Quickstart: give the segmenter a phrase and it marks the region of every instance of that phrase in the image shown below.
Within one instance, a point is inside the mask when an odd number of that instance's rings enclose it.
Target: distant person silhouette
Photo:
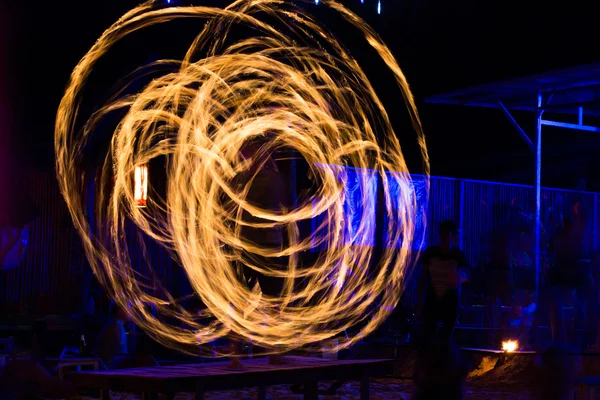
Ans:
[[[540,375],[538,381],[540,384],[539,391],[537,398],[541,400],[569,400],[573,399],[575,377],[577,376],[579,367],[576,361],[575,357],[570,356],[568,346],[555,343],[542,353],[541,358],[541,362]]]
[[[461,354],[460,349],[454,344],[447,342],[438,342],[429,347],[425,351],[420,353],[415,370],[415,383],[416,387],[415,400],[460,400],[463,398],[464,386],[464,382],[468,372],[467,365]]]
[[[138,339],[135,350],[131,355],[123,356],[116,356],[112,364],[112,369],[139,368],[160,366],[152,354],[152,347],[153,343],[147,335],[143,334]]]
[[[30,334],[24,341],[18,342],[19,350],[12,355],[0,376],[0,400],[9,399],[28,399],[49,397],[50,398],[69,398],[77,394],[71,382],[61,380],[51,375],[41,364],[44,354],[46,326],[45,322],[36,322]]]
[[[112,302],[109,311],[109,317],[107,322],[97,338],[94,347],[94,354],[99,357],[107,368],[111,369],[114,361],[117,356],[121,356],[129,354],[127,335],[125,324],[129,321],[129,317],[126,311],[121,308],[114,302]]]
[[[568,341],[572,336],[574,327],[567,323],[563,318],[563,306],[574,303],[577,290],[585,286],[585,275],[583,275],[578,267],[578,263],[581,256],[581,238],[574,226],[573,221],[568,218],[563,221],[563,226],[556,236],[554,242],[554,263],[549,270],[548,277],[551,316],[551,330],[553,342]]]
[[[458,225],[452,221],[445,221],[440,224],[439,230],[440,240],[440,245],[430,247],[424,252],[421,258],[422,266],[422,273],[420,287],[420,297],[424,295],[422,345],[427,346],[434,340],[438,323],[442,324],[439,338],[440,342],[449,342],[452,335],[458,314],[459,300],[459,289],[461,282],[459,268],[467,266],[466,258],[463,252],[457,247],[458,233]]]
[[[284,172],[279,169],[274,156],[274,150],[269,148],[267,138],[260,138],[252,141],[243,147],[241,152],[244,159],[249,162],[248,169],[239,174],[236,178],[236,183],[240,190],[247,188],[244,200],[254,206],[272,213],[282,213],[284,208],[287,182]],[[248,250],[243,250],[240,255],[241,259],[239,263],[240,280],[252,290],[258,286],[262,295],[273,298],[280,297],[284,284],[284,279],[272,276],[267,273],[260,273],[250,265],[256,265],[269,270],[281,270],[287,268],[287,257],[267,257]],[[244,223],[239,232],[241,238],[250,243],[264,249],[281,250],[284,245],[284,233],[280,227],[262,228],[248,225],[271,222],[270,221],[253,215],[246,209],[241,214],[241,219]],[[232,334],[231,353],[239,355],[245,349],[241,339]],[[269,356],[269,362],[273,364],[285,364],[285,359],[277,354]],[[236,369],[243,368],[238,357],[233,357],[229,368]],[[279,349],[268,349],[276,353]]]

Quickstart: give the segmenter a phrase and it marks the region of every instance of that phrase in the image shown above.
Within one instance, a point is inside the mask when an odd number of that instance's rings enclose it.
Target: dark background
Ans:
[[[536,0],[483,1],[479,0],[383,0],[381,16],[376,14],[377,0],[353,0],[344,2],[370,23],[389,45],[407,75],[419,104],[426,131],[434,175],[533,184],[533,155],[499,110],[474,109],[424,104],[423,99],[430,95],[472,85],[592,62],[600,61],[597,44],[598,34],[593,1],[552,2]],[[22,167],[51,168],[53,163],[52,143],[54,115],[71,70],[103,31],[127,10],[139,2],[127,0],[97,1],[64,0],[58,1],[1,1],[1,26],[0,102],[4,103],[0,123],[2,157],[10,159],[9,169],[14,178]],[[545,129],[543,185],[575,188],[580,178],[587,178],[587,190],[600,190],[594,158],[600,148],[600,138],[597,134]],[[147,61],[155,55],[157,48],[177,48],[182,40],[176,24],[137,43],[135,53]],[[374,73],[374,81],[391,114],[403,112],[396,93],[385,93],[387,75]],[[116,75],[127,63],[122,53],[106,62],[103,73]],[[517,113],[517,117],[526,131],[533,133],[533,114]],[[309,5],[328,26],[339,34],[335,20],[315,6]],[[377,65],[369,66],[369,56],[358,57],[368,70],[378,72]],[[196,0],[195,4],[207,5],[224,3],[216,0]],[[351,51],[354,47],[353,38],[347,41],[341,31],[342,40]],[[407,146],[408,157],[416,160],[413,147]]]

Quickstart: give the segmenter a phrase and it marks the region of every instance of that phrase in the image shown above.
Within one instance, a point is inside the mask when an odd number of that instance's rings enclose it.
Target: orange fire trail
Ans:
[[[107,29],[75,68],[57,113],[55,143],[58,181],[96,277],[121,307],[127,307],[134,322],[158,341],[170,347],[189,352],[198,351],[193,348],[233,332],[273,351],[283,351],[325,340],[363,321],[359,332],[330,351],[342,350],[371,332],[384,321],[399,300],[410,260],[415,231],[416,195],[400,146],[384,107],[358,63],[332,35],[292,2],[269,0],[237,0],[225,9],[206,7],[178,7],[157,9],[150,1],[130,11]],[[135,95],[118,95],[91,116],[82,129],[75,129],[82,90],[96,63],[116,43],[134,31],[182,18],[197,18],[207,21],[182,61],[162,60],[153,65],[177,64],[177,69],[153,80]],[[262,150],[268,153],[284,148],[293,148],[307,161],[319,186],[316,194],[291,210],[267,210],[245,201],[252,179],[241,188],[234,181],[250,167],[241,154],[242,146],[256,138],[269,138]],[[159,283],[133,269],[125,237],[125,225],[131,224],[170,251],[184,269],[195,292],[206,308],[202,315],[213,318],[208,323],[180,305]],[[345,173],[332,165],[372,169],[383,183],[390,244],[376,261],[371,246],[352,245],[350,238],[373,234],[375,226],[365,217],[355,232],[349,232],[345,212]],[[84,210],[82,150],[101,119],[115,109],[127,112],[116,128],[97,185],[95,224],[91,225]],[[413,122],[428,176],[429,164],[421,124],[406,79],[388,48],[364,21],[335,1],[321,1],[358,29],[392,72]],[[135,207],[134,170],[158,157],[166,158],[167,194],[163,200],[149,195],[147,208]],[[280,296],[268,296],[239,282],[237,272],[241,262],[261,273],[286,281]],[[278,229],[288,235],[285,248],[269,248],[257,245],[240,234],[243,225],[258,229]],[[243,252],[287,261],[284,270],[250,264],[239,255]],[[300,239],[297,223],[324,215],[321,234]],[[370,174],[358,174],[363,207],[375,210],[375,199],[368,193]],[[328,244],[311,266],[300,265],[299,254],[322,242]],[[231,39],[231,28],[242,26],[256,33],[252,38]],[[154,303],[159,315],[171,318],[155,318],[145,304]],[[392,200],[389,188],[394,180],[400,197]],[[251,223],[241,218],[242,211],[256,217]],[[378,263],[375,273],[366,271],[373,260]],[[277,21],[286,27],[286,34],[272,25]]]

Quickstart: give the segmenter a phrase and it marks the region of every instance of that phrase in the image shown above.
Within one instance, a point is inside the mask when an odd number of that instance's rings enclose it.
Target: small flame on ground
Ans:
[[[514,340],[510,340],[506,341],[503,341],[502,344],[502,350],[506,352],[513,352],[517,350],[518,348],[518,341]]]

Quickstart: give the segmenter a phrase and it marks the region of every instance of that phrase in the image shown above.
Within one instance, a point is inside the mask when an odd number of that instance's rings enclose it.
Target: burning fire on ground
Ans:
[[[509,353],[516,352],[514,351],[518,350],[518,341],[514,340],[510,340],[506,341],[503,341],[502,344],[502,350]]]

